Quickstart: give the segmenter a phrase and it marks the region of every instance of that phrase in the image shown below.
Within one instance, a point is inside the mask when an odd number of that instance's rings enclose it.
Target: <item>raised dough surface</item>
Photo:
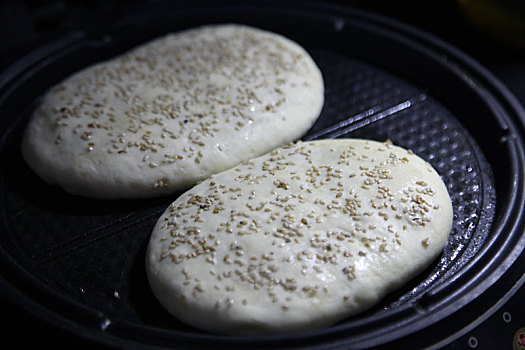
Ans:
[[[450,233],[452,222],[452,207],[446,187],[439,176],[430,165],[411,152],[391,144],[365,140],[339,139],[291,144],[211,177],[180,196],[160,217],[150,239],[146,256],[146,270],[153,292],[167,310],[181,320],[203,330],[233,335],[258,335],[296,332],[327,327],[342,319],[371,307],[387,293],[400,286],[430,264],[442,251]]]
[[[187,188],[200,180],[301,137],[319,116],[324,100],[324,87],[321,72],[306,51],[295,43],[277,34],[239,25],[217,25],[202,27],[168,35],[138,47],[116,58],[87,68],[68,78],[50,90],[34,113],[25,133],[22,148],[24,157],[31,168],[47,182],[58,184],[73,194],[102,198],[127,198],[160,196]]]

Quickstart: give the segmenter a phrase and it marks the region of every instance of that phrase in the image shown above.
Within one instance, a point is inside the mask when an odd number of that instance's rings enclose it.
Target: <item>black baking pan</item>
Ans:
[[[484,319],[497,298],[513,289],[495,292],[493,286],[511,269],[524,250],[524,132],[525,112],[516,100],[497,80],[475,61],[451,46],[427,34],[391,20],[347,7],[313,2],[237,1],[205,2],[196,0],[191,2],[155,2],[128,10],[116,18],[108,18],[63,34],[16,61],[0,75],[0,165],[1,217],[0,228],[1,290],[3,295],[37,317],[82,339],[107,346],[129,348],[284,348],[358,348],[379,346],[411,337],[414,345],[423,346],[450,341],[476,320]],[[144,252],[151,230],[159,215],[178,195],[146,200],[125,200],[103,201],[72,196],[56,187],[45,184],[27,167],[20,155],[20,140],[26,122],[46,90],[75,71],[163,34],[211,23],[241,23],[280,33],[298,42],[310,52],[322,71],[326,87],[325,103],[320,118],[303,139],[354,137],[387,140],[410,149],[431,163],[441,175],[451,195],[454,211],[453,229],[443,254],[425,271],[369,311],[349,318],[327,329],[307,333],[264,337],[230,337],[208,334],[178,322],[160,306],[149,289],[144,270]],[[524,282],[516,278],[514,287]]]

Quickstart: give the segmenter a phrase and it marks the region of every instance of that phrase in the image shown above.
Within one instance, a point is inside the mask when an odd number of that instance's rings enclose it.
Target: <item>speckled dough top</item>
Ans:
[[[387,293],[400,286],[430,264],[442,251],[450,233],[452,222],[452,206],[446,187],[439,176],[430,165],[411,152],[391,144],[365,140],[337,139],[290,144],[213,176],[180,196],[160,217],[150,239],[146,256],[146,266],[149,282],[155,295],[168,311],[184,322],[204,330],[233,335],[253,335],[287,333],[327,327],[346,317],[371,307]]]
[[[58,184],[73,194],[102,198],[128,198],[164,195],[190,186],[200,180],[301,137],[319,116],[324,100],[324,87],[321,73],[307,52],[295,43],[279,35],[240,25],[219,25],[202,27],[162,37],[109,61],[92,66],[70,77],[50,90],[34,113],[25,133],[22,148],[24,157],[32,169],[46,181]]]

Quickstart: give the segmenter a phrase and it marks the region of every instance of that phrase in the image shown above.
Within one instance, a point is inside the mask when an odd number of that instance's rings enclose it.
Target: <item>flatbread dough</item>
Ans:
[[[447,190],[440,177],[430,165],[411,152],[388,143],[353,139],[340,139],[295,143],[215,175],[185,193],[169,206],[159,219],[151,235],[146,256],[146,272],[153,292],[164,307],[180,320],[203,330],[232,335],[260,335],[298,332],[327,327],[342,319],[371,307],[389,292],[399,287],[427,267],[441,252],[446,244],[452,223],[452,206]]]
[[[324,87],[321,73],[309,54],[297,44],[279,35],[249,27],[231,24],[201,27],[162,37],[109,61],[92,66],[70,77],[51,89],[34,113],[24,136],[22,150],[28,165],[47,182],[61,185],[66,191],[82,196],[102,198],[131,198],[160,196],[184,189],[211,175],[300,138],[319,116],[324,100]]]

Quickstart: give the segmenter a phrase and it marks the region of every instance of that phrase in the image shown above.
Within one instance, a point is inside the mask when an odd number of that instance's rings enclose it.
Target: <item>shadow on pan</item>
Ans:
[[[226,2],[220,6],[206,2],[189,5],[151,5],[126,14],[104,26],[80,28],[77,32],[67,33],[23,58],[0,76],[1,143],[0,148],[2,198],[0,252],[5,267],[2,272],[6,295],[40,317],[79,336],[110,345],[197,347],[222,346],[231,348],[276,346],[299,347],[331,346],[347,348],[380,345],[429,328],[470,303],[500,277],[523,249],[523,123],[524,113],[512,96],[479,65],[453,48],[411,28],[379,17],[347,8],[311,3],[298,9],[291,5]],[[34,105],[49,87],[82,67],[117,54],[144,41],[165,33],[199,25],[222,22],[244,23],[281,33],[300,43],[310,52],[323,72],[326,86],[325,104],[321,116],[304,139],[356,137],[391,141],[413,151],[431,163],[442,176],[450,192],[455,213],[452,233],[442,256],[424,272],[370,310],[324,330],[287,336],[251,338],[222,337],[204,333],[177,322],[156,302],[147,284],[144,269],[144,251],[152,228],[158,216],[177,195],[145,201],[100,201],[75,197],[42,182],[26,167],[19,153],[20,135]]]

